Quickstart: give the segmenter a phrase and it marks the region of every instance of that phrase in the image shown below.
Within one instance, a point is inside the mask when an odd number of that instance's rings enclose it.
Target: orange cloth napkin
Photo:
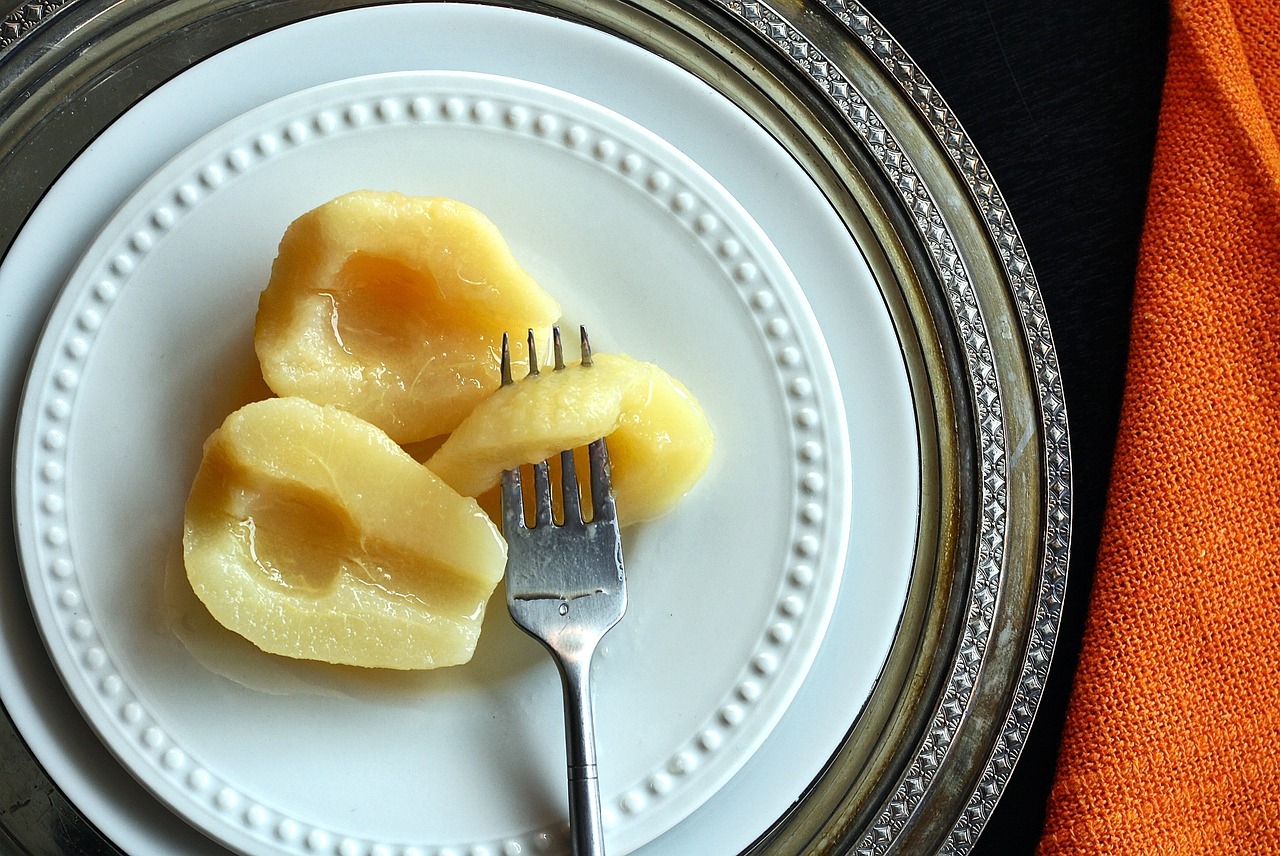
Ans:
[[[1126,390],[1105,525],[1085,636],[1040,850],[1042,856],[1111,853],[1243,854],[1280,853],[1280,145],[1280,3],[1275,0],[1173,0],[1166,83],[1136,289]]]

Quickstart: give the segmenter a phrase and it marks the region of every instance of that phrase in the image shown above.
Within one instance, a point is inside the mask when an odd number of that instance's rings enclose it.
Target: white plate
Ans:
[[[605,640],[595,672],[605,827],[616,853],[630,852],[681,821],[735,773],[781,717],[812,663],[835,603],[848,539],[851,483],[847,431],[835,373],[803,293],[762,231],[718,184],[673,148],[615,113],[557,90],[500,77],[444,72],[404,72],[337,82],[265,105],[206,136],[155,175],[109,222],[73,274],[37,348],[19,422],[15,484],[19,543],[33,608],[54,662],[83,714],[120,761],[174,811],[231,848],[250,854],[305,853],[342,841],[345,848],[454,846],[515,853],[556,841],[561,833],[564,764],[558,680],[538,645],[514,630],[500,603],[490,610],[476,658],[464,667],[413,675],[338,669],[264,655],[217,626],[186,589],[180,558],[181,510],[206,436],[237,406],[262,396],[251,341],[254,313],[281,234],[295,216],[347,190],[373,188],[459,198],[493,218],[526,268],[566,307],[565,322],[589,326],[598,352],[622,351],[662,364],[699,396],[718,438],[713,467],[676,513],[626,532],[630,614]]]
[[[25,353],[31,326],[94,232],[128,192],[195,135],[268,99],[317,83],[369,72],[427,66],[491,71],[554,84],[608,104],[675,142],[743,202],[786,257],[827,332],[855,439],[853,471],[859,474],[851,519],[856,521],[844,592],[813,675],[774,734],[721,791],[680,826],[643,849],[645,853],[735,852],[785,809],[819,768],[865,699],[894,631],[909,570],[918,481],[910,397],[894,336],[856,245],[803,174],[768,136],[702,83],[646,52],[586,28],[509,10],[433,5],[367,9],[302,22],[250,40],[191,69],[139,103],[96,141],[58,181],[30,219],[0,270],[11,313],[0,320],[7,353]],[[55,688],[46,683],[26,628],[30,622],[10,597],[5,600],[6,645],[2,684],[6,706],[41,761],[82,810],[131,854],[207,851],[206,845],[154,809],[103,763]],[[647,661],[645,669],[675,668],[676,681],[691,681],[685,658],[675,666]],[[139,607],[122,591],[105,600],[126,615]],[[143,730],[129,738],[138,744],[172,734]],[[50,604],[73,633],[67,605]],[[286,776],[291,788],[306,778],[296,768]],[[157,531],[151,521],[137,520],[140,531]],[[857,336],[847,336],[850,318],[857,320]],[[173,635],[163,630],[153,636],[173,644]],[[513,52],[497,46],[518,43],[527,49]],[[288,56],[309,56],[308,63],[289,63]],[[72,432],[93,430],[80,419]],[[190,701],[164,699],[179,709]],[[79,383],[89,388],[90,366]],[[164,764],[168,750],[151,754]],[[22,369],[9,363],[6,377]]]

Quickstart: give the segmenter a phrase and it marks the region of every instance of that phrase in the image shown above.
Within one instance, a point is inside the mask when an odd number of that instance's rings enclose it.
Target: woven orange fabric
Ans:
[[[1084,641],[1040,851],[1041,856],[1106,853],[1280,854],[1280,146],[1280,4],[1273,0],[1175,0],[1172,10],[1168,69],[1136,289],[1126,391],[1103,538]]]

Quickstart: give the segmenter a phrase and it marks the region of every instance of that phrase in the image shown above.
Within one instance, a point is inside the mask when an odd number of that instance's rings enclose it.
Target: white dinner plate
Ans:
[[[687,158],[636,124],[581,98],[509,78],[442,72],[403,72],[330,83],[260,107],[207,135],[162,169],[111,219],[75,269],[46,329],[28,379],[16,449],[16,520],[28,587],[46,646],[80,710],[120,761],[171,809],[232,849],[249,854],[305,853],[340,841],[345,848],[456,848],[514,852],[561,847],[563,759],[558,681],[544,653],[512,628],[500,605],[490,611],[476,659],[464,667],[413,676],[341,669],[266,656],[218,627],[186,590],[180,561],[181,511],[205,437],[235,408],[262,395],[251,343],[253,317],[280,236],[294,216],[359,187],[459,198],[493,218],[526,268],[566,307],[565,322],[589,326],[598,351],[620,351],[660,363],[687,384],[703,404],[718,438],[713,467],[676,513],[626,532],[631,611],[600,651],[597,698],[606,830],[616,853],[630,852],[681,821],[735,774],[781,716],[813,662],[831,614],[846,559],[851,482],[843,402],[826,347],[803,293],[767,237],[725,190]]]
[[[910,395],[894,335],[858,247],[784,151],[724,98],[653,55],[574,24],[492,7],[381,7],[314,19],[257,37],[184,73],[129,110],[55,184],[6,259],[0,278],[66,289],[44,331],[24,402],[16,506],[27,579],[40,630],[80,712],[126,768],[176,814],[241,852],[450,852],[521,852],[556,839],[563,791],[558,683],[546,657],[493,610],[475,664],[413,678],[360,675],[265,657],[211,626],[183,591],[176,560],[182,503],[205,435],[254,390],[250,337],[254,304],[283,226],[308,207],[358,185],[457,196],[495,219],[522,261],[602,345],[662,363],[701,397],[719,437],[714,469],[676,515],[630,534],[632,609],[599,662],[601,747],[611,842],[620,851],[685,852],[693,840],[736,852],[797,796],[858,712],[892,639],[911,562],[919,475]],[[60,711],[49,717],[8,693],[5,700],[37,755],[85,814],[132,854],[198,847],[96,769]],[[358,75],[425,67],[490,72],[490,77],[408,74],[371,81]],[[72,245],[49,254],[43,222],[58,222]],[[505,37],[540,47],[520,57],[497,49]],[[607,80],[581,70],[584,56],[616,71]],[[228,124],[161,166],[199,135],[227,119]],[[319,57],[304,69],[281,57]],[[816,657],[818,678],[800,686]]]

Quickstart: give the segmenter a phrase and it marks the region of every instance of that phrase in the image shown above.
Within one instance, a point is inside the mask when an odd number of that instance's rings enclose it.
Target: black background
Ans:
[[[973,852],[982,856],[1032,853],[1039,837],[1088,604],[1123,387],[1129,315],[1163,77],[1168,25],[1167,6],[1148,0],[1059,2],[1007,0],[866,0],[865,5],[893,34],[946,99],[988,165],[1017,223],[1042,289],[1061,363],[1072,441],[1074,525],[1067,600],[1050,679],[1032,734],[1006,791]]]

